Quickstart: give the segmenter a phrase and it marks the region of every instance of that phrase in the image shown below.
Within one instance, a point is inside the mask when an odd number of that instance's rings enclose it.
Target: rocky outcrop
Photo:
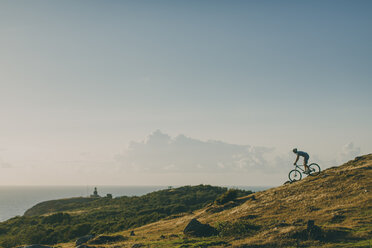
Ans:
[[[315,226],[314,220],[309,220],[307,224],[307,228],[303,230],[295,232],[292,236],[292,238],[294,238],[302,240],[322,240],[324,235],[320,227],[316,225]]]
[[[307,224],[307,230],[306,228],[308,239],[317,240],[321,240],[322,238],[322,231],[320,227],[315,225],[314,222],[314,220],[309,220]]]
[[[213,227],[207,224],[203,224],[198,221],[198,220],[194,218],[188,224],[183,231],[185,235],[197,237],[206,237],[213,236],[218,234],[217,230]]]

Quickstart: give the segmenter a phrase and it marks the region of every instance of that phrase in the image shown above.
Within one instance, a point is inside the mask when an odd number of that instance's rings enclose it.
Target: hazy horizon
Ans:
[[[0,42],[0,185],[190,185],[201,184],[224,185],[276,186],[285,182],[295,159],[292,149],[296,147],[309,153],[311,162],[318,162],[323,169],[344,163],[356,156],[372,152],[372,97],[372,60],[371,1],[180,1],[0,1],[0,27],[2,31]]]

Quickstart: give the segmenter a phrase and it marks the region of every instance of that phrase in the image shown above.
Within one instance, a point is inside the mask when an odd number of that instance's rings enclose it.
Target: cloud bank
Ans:
[[[206,172],[215,173],[248,171],[259,170],[271,171],[272,169],[267,161],[266,157],[273,152],[273,148],[244,145],[231,144],[220,141],[208,140],[210,141],[203,141],[180,135],[174,138],[158,130],[153,133],[143,142],[131,142],[128,147],[123,153],[116,156],[116,161],[127,170],[139,172]]]

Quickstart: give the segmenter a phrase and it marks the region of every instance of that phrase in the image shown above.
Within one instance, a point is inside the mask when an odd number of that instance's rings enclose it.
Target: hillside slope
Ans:
[[[239,199],[234,203],[229,203],[223,206],[211,205],[202,209],[178,218],[163,220],[134,229],[136,236],[129,238],[129,231],[120,232],[121,235],[128,236],[128,240],[108,245],[104,247],[131,247],[135,244],[141,244],[145,247],[284,247],[369,247],[372,243],[372,199],[371,195],[372,185],[372,154],[359,157],[338,167],[329,168],[316,177],[307,177],[301,181],[260,192]],[[201,222],[220,228],[222,235],[206,238],[199,238],[185,237],[182,231],[192,218],[196,218]],[[321,238],[309,238],[305,234],[308,220],[314,220],[316,225],[321,229]],[[71,242],[67,244],[61,244],[62,247],[75,247]]]

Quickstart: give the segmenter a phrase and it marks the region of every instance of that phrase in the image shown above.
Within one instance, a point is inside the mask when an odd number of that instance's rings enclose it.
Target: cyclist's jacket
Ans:
[[[303,157],[307,159],[309,158],[309,157],[308,153],[301,151],[297,151],[297,153],[298,155]]]

